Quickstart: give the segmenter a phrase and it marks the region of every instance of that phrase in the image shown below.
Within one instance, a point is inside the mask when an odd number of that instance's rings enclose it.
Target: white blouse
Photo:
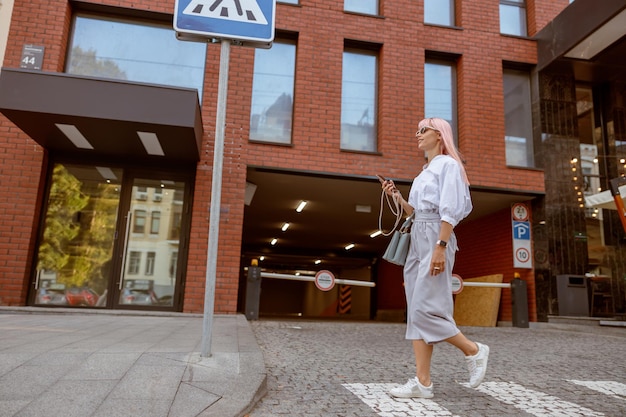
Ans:
[[[438,155],[425,166],[420,174],[414,179],[409,195],[408,203],[417,211],[436,211],[441,215],[441,220],[449,223],[454,227],[471,212],[473,208],[468,185],[464,181],[461,169],[457,161],[448,155]]]

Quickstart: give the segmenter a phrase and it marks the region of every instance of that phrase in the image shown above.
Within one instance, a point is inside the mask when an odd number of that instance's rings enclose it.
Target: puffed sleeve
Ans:
[[[449,223],[454,227],[470,213],[473,208],[468,184],[465,183],[459,164],[453,158],[447,158],[445,165],[440,173],[440,200],[439,211],[441,216],[441,220]]]

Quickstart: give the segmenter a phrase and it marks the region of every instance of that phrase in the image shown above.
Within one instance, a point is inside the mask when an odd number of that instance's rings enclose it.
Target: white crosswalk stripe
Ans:
[[[545,393],[527,388],[514,382],[484,382],[475,390],[490,396],[503,403],[521,410],[525,413],[539,417],[571,417],[575,416],[594,417],[602,417],[606,415],[590,409]],[[398,384],[378,383],[365,384],[361,383],[343,384],[343,386],[359,398],[380,416],[385,417],[404,417],[412,416],[424,417],[445,416],[460,417],[437,403],[436,399],[400,399],[391,397],[387,392]],[[595,391],[621,399],[626,399],[626,384],[612,381],[589,381],[567,380],[571,383],[586,387]],[[470,389],[465,382],[460,384]]]
[[[220,19],[232,21],[267,25],[268,23],[256,0],[194,0],[183,10],[183,14],[206,17],[216,19]]]
[[[388,391],[398,385],[393,383],[365,384],[354,383],[356,384],[343,384],[343,386],[353,393],[382,417],[429,417],[444,416],[459,417],[437,403],[430,399],[411,399],[393,398],[389,396]]]
[[[568,380],[568,382],[583,386],[606,395],[610,395],[616,398],[620,398],[626,400],[626,384],[621,383],[613,381],[588,381],[572,380]]]
[[[475,389],[493,397],[502,402],[513,406],[529,414],[542,417],[549,416],[574,416],[597,417],[605,416],[603,414],[589,409],[545,393],[529,389],[513,382],[485,382]]]

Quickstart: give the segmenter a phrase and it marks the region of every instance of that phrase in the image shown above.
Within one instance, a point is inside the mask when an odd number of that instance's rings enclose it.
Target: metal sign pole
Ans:
[[[227,97],[230,48],[230,40],[222,39],[221,44],[218,92],[216,118],[216,132],[215,136],[211,199],[206,271],[203,325],[203,332],[201,346],[201,357],[205,358],[211,355],[210,349],[213,323],[216,277],[221,197],[222,175],[223,168],[224,140]]]

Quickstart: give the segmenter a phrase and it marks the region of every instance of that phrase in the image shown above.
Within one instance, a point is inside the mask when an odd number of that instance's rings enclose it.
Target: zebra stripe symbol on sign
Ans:
[[[194,0],[183,10],[183,14],[200,16],[205,17],[233,21],[249,23],[254,23],[262,25],[267,25],[268,23],[256,0]]]

